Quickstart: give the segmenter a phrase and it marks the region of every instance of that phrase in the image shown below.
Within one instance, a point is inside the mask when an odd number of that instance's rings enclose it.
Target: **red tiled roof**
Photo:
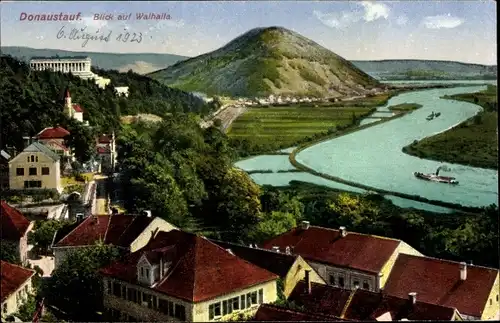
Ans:
[[[98,143],[102,143],[104,144],[111,143],[111,138],[107,135],[101,135],[98,139]]]
[[[379,273],[388,260],[393,254],[400,243],[398,240],[356,233],[349,231],[345,237],[341,237],[339,230],[332,229],[314,226],[310,226],[307,230],[299,227],[295,228],[268,241],[263,244],[263,248],[270,249],[274,246],[278,246],[283,250],[288,246],[292,247],[292,252],[301,256],[307,260],[319,262],[341,267],[350,268],[371,273]]]
[[[153,217],[127,215],[123,214],[89,216],[72,231],[55,243],[54,247],[80,246],[91,245],[100,240],[107,244],[124,247],[129,247],[132,242],[141,234],[152,221]]]
[[[83,110],[79,104],[75,103],[73,105],[72,103],[73,110],[76,112],[83,112]]]
[[[278,306],[267,304],[262,304],[257,311],[253,320],[254,321],[328,321],[332,322],[339,321],[348,321],[332,316],[323,315],[316,313],[311,313],[299,311],[294,309],[290,309]]]
[[[405,297],[411,292],[417,292],[417,298],[424,302],[456,308],[461,314],[480,317],[485,306],[499,272],[497,269],[467,265],[467,276],[465,281],[460,281],[460,263],[427,257],[417,257],[404,254],[400,254],[395,263],[384,287],[386,293],[394,296]]]
[[[235,255],[251,263],[267,270],[281,277],[285,277],[296,260],[298,256],[288,255],[283,253],[279,253],[265,249],[256,248],[252,248],[227,242],[211,240],[213,242],[226,249],[230,249]]]
[[[103,154],[110,153],[110,149],[107,147],[97,147],[97,151],[99,154]]]
[[[11,294],[15,292],[30,278],[36,273],[31,270],[15,265],[9,263],[1,260],[0,266],[1,276],[1,285],[0,294],[1,302],[4,302]]]
[[[38,132],[37,138],[40,139],[61,139],[69,135],[71,133],[65,129],[61,127],[53,127],[51,128],[46,128],[39,133]]]
[[[30,222],[21,212],[7,204],[3,199],[1,202],[0,217],[1,215],[1,230],[0,228],[1,239],[17,241],[24,236],[30,225]]]
[[[313,312],[325,315],[336,316],[342,317],[346,319],[358,321],[373,321],[382,315],[389,312],[393,320],[400,320],[404,318],[411,320],[452,320],[456,311],[454,308],[436,305],[423,302],[418,300],[418,294],[416,303],[412,305],[407,297],[403,298],[386,295],[386,293],[380,293],[359,289],[352,291],[328,285],[319,284],[311,282],[311,294],[307,293],[305,281],[299,281],[289,297],[289,301],[293,301],[297,305],[302,306]]]
[[[70,149],[64,145],[54,140],[50,140],[45,143],[47,145],[51,144],[57,146],[62,149],[62,150],[67,151]]]
[[[101,270],[101,274],[134,284],[138,284],[137,279],[137,264],[143,254],[152,261],[157,261],[161,257],[167,261],[172,261],[171,268],[166,277],[158,284],[151,288],[158,292],[177,298],[193,302],[199,302],[276,279],[277,276],[230,253],[223,248],[203,237],[177,230],[173,230],[169,232],[159,232],[143,249],[131,254],[123,261],[115,263]]]

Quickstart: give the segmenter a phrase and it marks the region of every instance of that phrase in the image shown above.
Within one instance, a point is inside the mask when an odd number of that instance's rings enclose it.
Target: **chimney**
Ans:
[[[301,227],[304,231],[305,230],[309,229],[310,223],[309,221],[302,221],[301,223]]]
[[[306,293],[311,295],[312,291],[310,276],[310,270],[305,270],[305,277],[306,289]]]
[[[286,246],[285,251],[285,252],[287,255],[291,255],[291,250],[290,246]]]
[[[340,230],[341,237],[345,237],[347,234],[346,228],[344,226],[340,226],[342,227],[339,227],[339,232]]]
[[[417,293],[415,292],[412,292],[408,293],[408,298],[411,305],[415,305],[417,300]]]
[[[279,248],[280,250],[279,246],[274,246],[273,245],[272,250],[278,253],[280,252]]]
[[[467,264],[465,262],[461,262],[460,265],[460,279],[461,281],[465,281],[467,277]]]

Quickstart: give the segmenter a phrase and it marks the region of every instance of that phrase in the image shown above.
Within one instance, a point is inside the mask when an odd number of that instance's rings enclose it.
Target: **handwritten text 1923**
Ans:
[[[87,26],[80,28],[73,28],[68,33],[65,27],[67,26],[63,26],[56,35],[57,39],[79,40],[83,41],[81,45],[83,48],[87,45],[89,41],[109,42],[113,40],[113,39],[119,42],[128,43],[142,43],[142,33],[138,33],[125,31],[120,33],[115,37],[113,37],[113,31],[111,30],[102,32],[98,29],[97,31],[93,33],[87,31]]]

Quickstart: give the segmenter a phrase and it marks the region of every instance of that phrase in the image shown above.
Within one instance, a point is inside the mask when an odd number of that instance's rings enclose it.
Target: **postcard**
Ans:
[[[2,263],[2,321],[195,321],[269,321],[500,320],[499,265],[497,48],[496,1],[1,1],[0,172]]]

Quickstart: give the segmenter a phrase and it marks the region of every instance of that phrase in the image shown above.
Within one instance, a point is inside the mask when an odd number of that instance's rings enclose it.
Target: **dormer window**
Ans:
[[[147,285],[150,286],[153,284],[153,278],[151,274],[151,265],[145,256],[142,256],[140,260],[137,265],[137,279],[139,283],[142,283]]]

